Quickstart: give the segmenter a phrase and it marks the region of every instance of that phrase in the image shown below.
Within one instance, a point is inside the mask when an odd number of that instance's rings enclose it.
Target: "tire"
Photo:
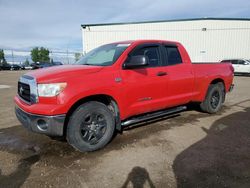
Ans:
[[[216,113],[220,110],[225,99],[225,89],[223,84],[222,83],[219,83],[215,84],[211,84],[208,89],[205,100],[200,104],[201,110],[203,111],[211,114]]]
[[[93,101],[81,105],[75,110],[70,118],[67,128],[66,138],[69,144],[73,146],[76,149],[82,152],[89,151],[94,151],[103,148],[111,140],[114,133],[115,127],[115,119],[113,114],[106,105],[102,103]]]

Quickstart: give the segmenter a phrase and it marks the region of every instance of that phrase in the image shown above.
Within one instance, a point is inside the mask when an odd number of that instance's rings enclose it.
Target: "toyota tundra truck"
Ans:
[[[234,69],[230,63],[192,63],[188,54],[182,44],[176,42],[157,40],[137,40],[133,41],[125,41],[103,45],[91,51],[74,64],[66,65],[31,71],[21,76],[18,82],[18,91],[14,99],[16,116],[25,128],[33,132],[45,134],[51,137],[65,137],[68,143],[81,152],[98,150],[108,144],[116,131],[121,131],[124,127],[144,121],[185,110],[186,104],[194,102],[199,103],[202,110],[208,113],[215,113],[220,110],[225,100],[226,93],[232,90],[233,75]]]

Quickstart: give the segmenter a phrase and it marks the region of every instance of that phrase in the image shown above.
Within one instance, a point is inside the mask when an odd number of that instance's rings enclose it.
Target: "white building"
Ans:
[[[91,24],[83,24],[82,27],[83,49],[83,53],[85,53],[96,47],[107,43],[124,40],[145,39],[161,39],[181,42],[186,48],[193,62],[206,61],[217,61],[230,58],[241,58],[250,59],[250,19],[241,19],[227,18],[223,19],[219,18],[201,18],[199,19],[166,20],[164,21],[138,22],[126,23]]]

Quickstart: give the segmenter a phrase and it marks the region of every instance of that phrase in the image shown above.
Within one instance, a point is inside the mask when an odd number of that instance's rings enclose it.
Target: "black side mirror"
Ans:
[[[133,56],[129,57],[127,61],[125,63],[123,67],[126,69],[131,69],[141,67],[147,66],[149,64],[148,61],[148,57],[147,57],[143,55],[139,55],[137,56]]]

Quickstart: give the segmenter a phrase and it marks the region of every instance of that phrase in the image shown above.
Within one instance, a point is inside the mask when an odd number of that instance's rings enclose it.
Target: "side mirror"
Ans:
[[[142,55],[137,55],[139,56],[133,56],[129,57],[127,61],[125,63],[123,67],[126,69],[131,69],[141,67],[147,66],[149,64],[148,62],[148,58],[146,56]]]

